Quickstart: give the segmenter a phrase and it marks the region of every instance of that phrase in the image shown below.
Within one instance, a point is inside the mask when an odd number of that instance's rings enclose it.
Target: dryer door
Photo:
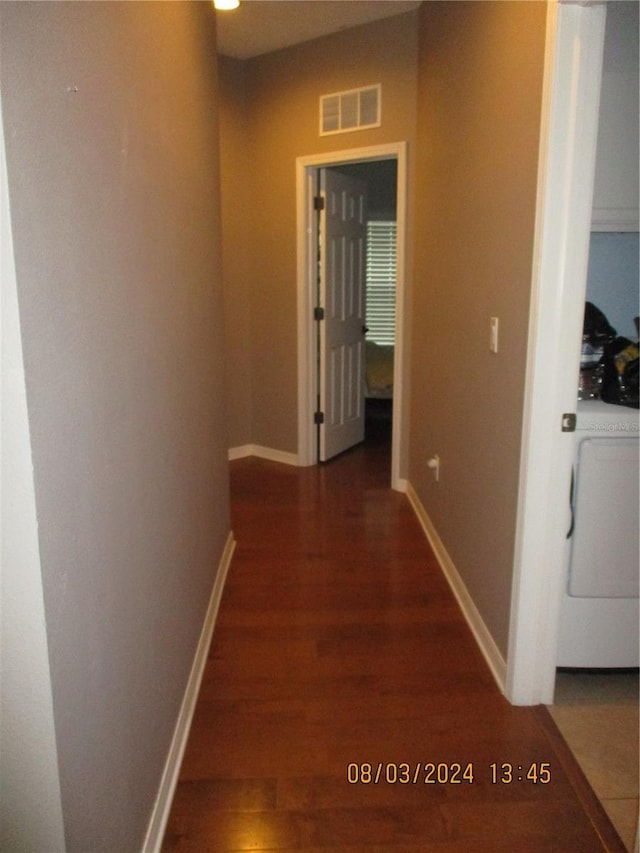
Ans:
[[[638,517],[639,513],[638,467],[639,463],[638,437],[621,438],[587,438],[580,443],[578,453],[575,507],[575,526],[571,550],[568,591],[570,596],[608,598],[638,598],[639,590]]]

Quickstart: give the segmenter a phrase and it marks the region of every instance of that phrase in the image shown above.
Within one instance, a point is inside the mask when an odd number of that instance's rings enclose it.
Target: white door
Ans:
[[[324,319],[319,321],[319,384],[320,410],[319,459],[325,461],[364,440],[365,297],[366,253],[366,183],[326,168],[320,170],[320,187],[324,205],[320,213],[319,245],[320,249],[320,285],[319,290],[320,306],[324,311]]]

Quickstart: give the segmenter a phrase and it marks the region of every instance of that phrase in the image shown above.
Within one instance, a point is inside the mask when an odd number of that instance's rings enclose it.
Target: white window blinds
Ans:
[[[366,325],[368,329],[367,339],[381,345],[394,345],[395,339],[396,254],[397,229],[395,221],[368,221],[367,228],[366,310]]]

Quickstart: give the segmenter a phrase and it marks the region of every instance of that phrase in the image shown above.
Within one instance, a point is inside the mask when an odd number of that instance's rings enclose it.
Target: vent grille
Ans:
[[[320,135],[326,135],[380,126],[381,122],[381,84],[320,96]]]

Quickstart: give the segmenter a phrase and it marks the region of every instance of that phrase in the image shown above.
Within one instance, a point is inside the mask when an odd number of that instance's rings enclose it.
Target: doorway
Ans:
[[[367,191],[364,308],[364,439],[367,443],[391,447],[393,419],[393,368],[395,352],[395,321],[397,246],[397,160],[390,159],[350,163],[326,170],[364,182]]]
[[[315,465],[318,461],[317,427],[314,422],[319,392],[317,370],[318,351],[317,322],[314,317],[316,300],[318,244],[315,222],[314,198],[317,193],[318,175],[322,169],[363,171],[375,169],[377,164],[391,161],[396,172],[395,187],[397,243],[395,303],[395,332],[393,370],[393,394],[391,402],[391,416],[393,423],[391,450],[391,487],[398,490],[404,490],[400,471],[403,442],[403,350],[406,229],[406,142],[300,158],[297,163],[298,329],[298,409],[299,465]]]
[[[542,142],[539,177],[539,203],[532,289],[519,500],[515,550],[507,679],[504,692],[512,703],[526,705],[553,703],[562,590],[565,574],[566,538],[570,517],[569,500],[575,437],[566,427],[565,414],[575,412],[585,296],[595,163],[599,97],[606,9],[600,4],[558,4],[548,6]]]

